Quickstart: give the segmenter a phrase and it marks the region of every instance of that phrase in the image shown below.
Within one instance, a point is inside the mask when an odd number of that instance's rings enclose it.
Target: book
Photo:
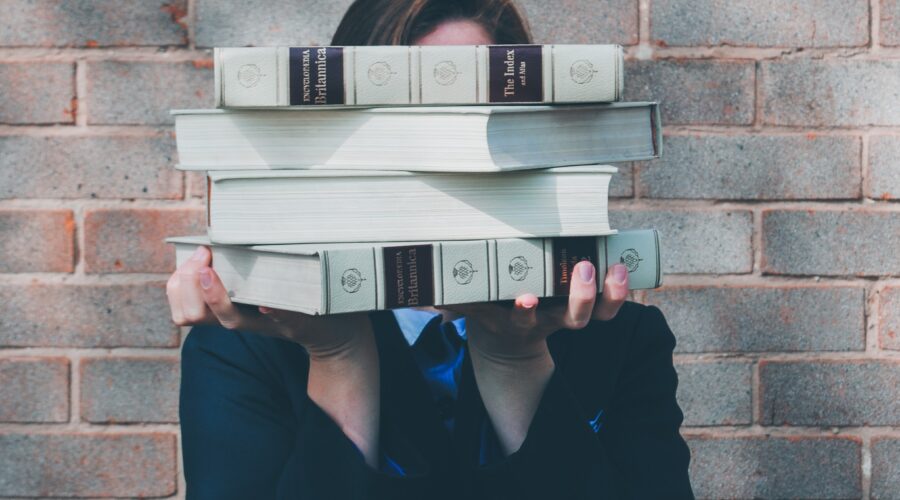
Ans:
[[[204,237],[179,237],[166,240],[175,245],[178,265],[186,261],[199,245],[211,246],[212,264],[234,302],[315,314],[330,314],[395,308],[508,300],[528,292],[543,297],[568,295],[572,269],[578,261],[588,260],[596,264],[598,292],[602,291],[607,266],[620,262],[627,265],[630,289],[655,288],[661,284],[659,237],[656,230],[621,231],[616,235],[534,239],[496,239],[468,241],[415,242],[411,243],[235,246],[212,244]]]
[[[296,108],[269,110],[192,110],[174,111],[179,168],[184,170],[313,169],[363,169],[462,172],[485,172],[643,160],[659,157],[661,150],[659,111],[657,103],[616,103],[595,105],[414,107],[347,109]]]
[[[316,46],[294,47],[214,48],[215,103],[219,107],[270,107],[277,106],[471,104],[610,102],[621,99],[624,83],[623,47],[616,45],[471,45],[467,46],[359,46],[336,47]]]
[[[601,235],[614,233],[607,222],[608,186],[616,167],[595,165],[499,173],[463,174],[334,170],[211,171],[208,175],[208,234],[212,242],[230,244],[337,243],[363,241],[457,240],[474,239]]]

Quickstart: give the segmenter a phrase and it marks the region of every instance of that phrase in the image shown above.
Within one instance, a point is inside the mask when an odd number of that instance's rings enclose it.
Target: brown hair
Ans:
[[[531,44],[531,33],[524,16],[511,0],[356,0],[348,9],[334,34],[331,44],[336,46],[351,45],[410,45],[414,41],[428,34],[443,22],[457,20],[470,20],[482,26],[495,44]]]

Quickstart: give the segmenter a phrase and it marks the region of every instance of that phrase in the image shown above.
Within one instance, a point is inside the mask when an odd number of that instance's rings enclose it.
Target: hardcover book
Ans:
[[[609,181],[616,167],[596,165],[486,174],[462,174],[335,170],[210,171],[208,185],[208,236],[214,243],[232,244],[335,243],[365,241],[451,240],[599,235],[612,234],[607,217]]]
[[[297,108],[274,110],[196,110],[174,111],[179,168],[187,170],[310,169],[361,169],[460,172],[493,172],[509,170],[644,160],[659,157],[662,148],[658,105],[654,103],[615,103],[594,105],[414,107],[345,109]]]
[[[234,302],[289,310],[312,314],[328,314],[408,307],[508,300],[527,292],[543,297],[568,295],[572,267],[583,259],[596,264],[598,292],[602,291],[607,266],[622,262],[629,271],[630,289],[655,288],[661,284],[659,238],[656,230],[634,230],[613,235],[533,239],[506,239],[466,241],[415,242],[411,243],[235,246],[212,244],[204,237],[179,237],[166,240],[175,244],[178,265],[187,260],[198,245],[211,246],[213,266]]]
[[[214,54],[215,101],[218,107],[255,107],[345,105],[490,104],[533,103],[610,102],[621,99],[624,82],[623,51],[619,45],[492,45],[488,46],[404,46],[215,48]]]

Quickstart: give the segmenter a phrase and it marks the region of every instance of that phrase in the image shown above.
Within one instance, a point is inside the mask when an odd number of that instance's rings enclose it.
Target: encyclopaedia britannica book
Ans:
[[[204,236],[169,238],[175,246],[178,265],[188,260],[198,245],[211,246],[212,265],[234,302],[315,314],[330,314],[384,309],[508,300],[528,292],[540,297],[568,295],[573,267],[583,259],[596,264],[598,292],[602,291],[607,267],[618,262],[628,268],[630,289],[654,288],[662,284],[658,233],[654,230],[634,230],[603,236],[458,241],[241,246],[213,244]]]

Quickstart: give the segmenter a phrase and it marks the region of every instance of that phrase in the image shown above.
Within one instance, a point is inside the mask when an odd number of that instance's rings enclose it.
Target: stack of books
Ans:
[[[599,292],[609,264],[626,263],[632,288],[654,288],[660,285],[659,237],[655,230],[615,231],[608,222],[608,186],[617,169],[607,164],[657,158],[662,148],[657,103],[619,103],[624,85],[622,48],[616,45],[516,45],[512,46],[432,46],[219,48],[214,51],[216,109],[175,111],[179,169],[208,171],[208,235],[171,238],[180,265],[199,244],[211,246],[213,266],[235,302],[317,314],[506,300],[528,292],[541,297],[567,295],[573,266],[585,258],[596,264]]]

